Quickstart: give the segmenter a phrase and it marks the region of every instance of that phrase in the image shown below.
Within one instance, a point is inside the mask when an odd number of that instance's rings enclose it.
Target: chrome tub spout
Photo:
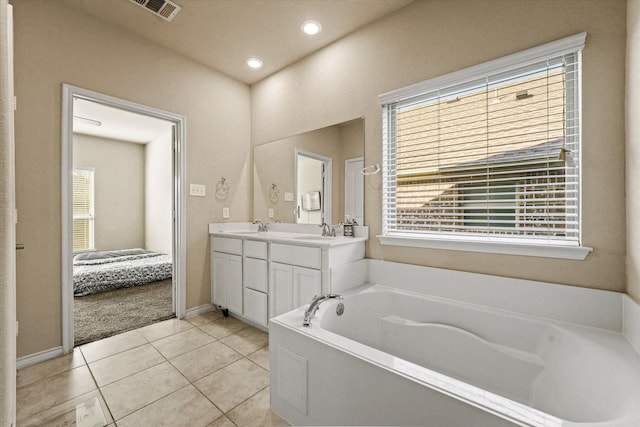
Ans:
[[[305,310],[303,325],[305,327],[311,326],[311,320],[315,315],[319,307],[322,302],[331,299],[338,299],[342,301],[343,297],[337,294],[325,294],[319,296],[317,295],[313,297],[306,311]]]

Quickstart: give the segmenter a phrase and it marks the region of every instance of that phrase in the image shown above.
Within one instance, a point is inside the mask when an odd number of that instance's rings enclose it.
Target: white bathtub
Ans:
[[[272,409],[295,425],[390,425],[469,426],[529,425],[534,426],[615,425],[640,426],[640,357],[620,333],[438,297],[380,285],[360,287],[343,295],[344,315],[336,315],[337,300],[323,302],[310,328],[302,328],[303,308],[272,319],[270,330]]]

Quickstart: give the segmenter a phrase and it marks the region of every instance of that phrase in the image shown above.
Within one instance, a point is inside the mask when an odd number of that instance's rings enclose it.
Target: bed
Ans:
[[[74,256],[73,269],[74,296],[82,296],[116,289],[136,286],[167,279],[172,278],[172,258],[168,255],[136,248],[119,250],[86,252]]]

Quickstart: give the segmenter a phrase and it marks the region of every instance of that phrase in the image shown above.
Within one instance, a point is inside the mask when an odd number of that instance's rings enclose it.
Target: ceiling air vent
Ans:
[[[143,7],[157,16],[167,21],[171,21],[177,14],[181,10],[181,6],[169,0],[130,0],[131,2]]]

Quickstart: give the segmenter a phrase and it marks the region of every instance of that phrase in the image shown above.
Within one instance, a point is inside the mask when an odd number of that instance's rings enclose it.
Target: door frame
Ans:
[[[62,181],[62,318],[62,346],[65,354],[73,350],[74,345],[73,280],[72,262],[73,258],[72,193],[73,143],[73,98],[84,99],[135,113],[168,121],[173,124],[174,132],[173,163],[173,282],[173,301],[176,317],[180,319],[186,315],[186,203],[185,199],[186,177],[186,117],[181,115],[165,111],[67,84],[62,84],[62,165],[61,169]]]
[[[310,158],[322,162],[324,166],[323,186],[322,197],[322,221],[328,224],[332,224],[332,214],[333,188],[332,184],[333,178],[333,159],[329,157],[299,148],[295,148],[295,156],[294,175],[296,204],[299,203],[301,194],[299,194],[298,187],[298,160],[300,156]],[[298,218],[298,213],[296,207],[296,223]]]
[[[362,215],[359,217],[350,216],[350,220],[358,220],[358,225],[364,225],[364,176],[361,171],[364,167],[364,156],[347,159],[345,160],[344,185],[344,211],[346,217],[347,213],[347,208],[349,205],[349,200],[355,196],[357,196],[356,202],[360,207],[362,211]],[[355,172],[362,185],[362,193],[358,195],[357,193],[351,195],[352,188],[346,184],[349,176],[349,172],[353,166],[356,170]]]

